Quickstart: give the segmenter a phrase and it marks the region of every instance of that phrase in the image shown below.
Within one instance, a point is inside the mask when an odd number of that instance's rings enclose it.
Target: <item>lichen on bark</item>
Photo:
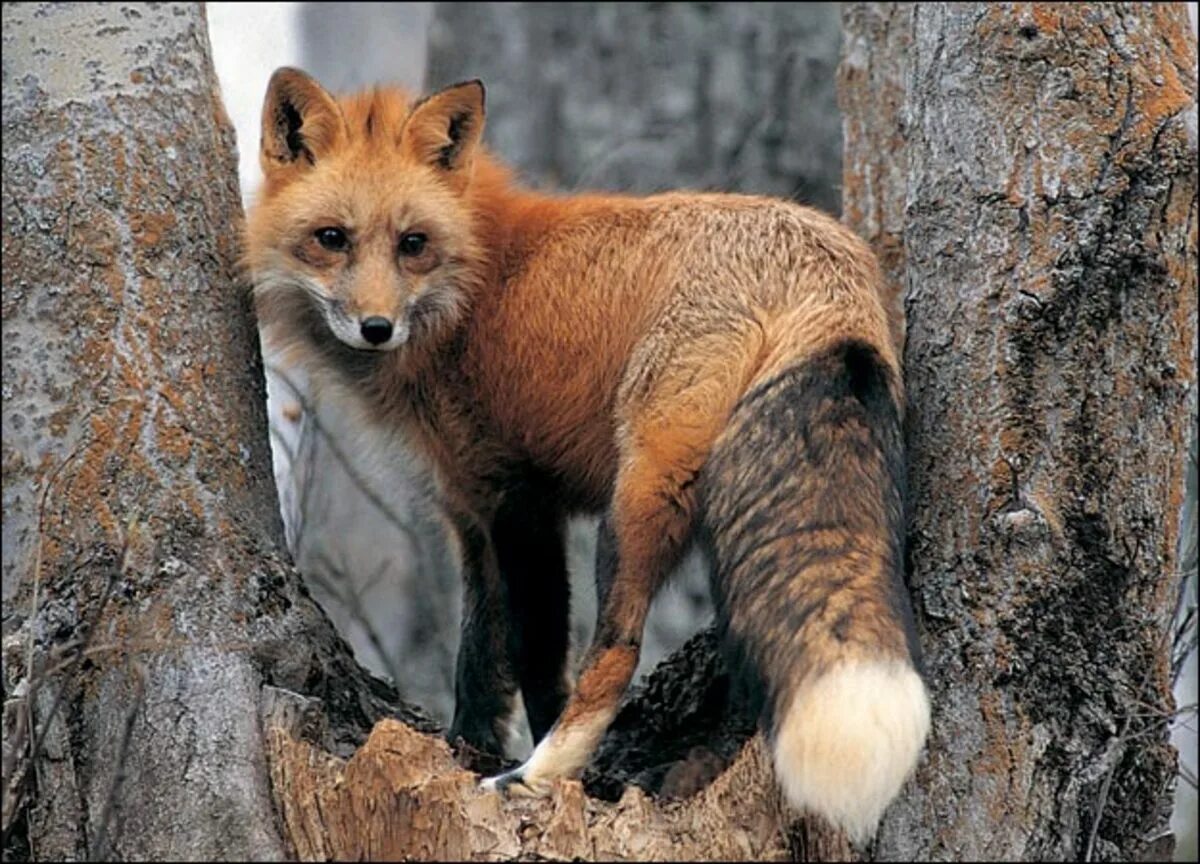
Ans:
[[[1164,4],[961,4],[952,6],[852,4],[845,13],[849,50],[842,78],[844,105],[883,104],[884,123],[850,119],[846,212],[893,262],[906,307],[911,501],[910,576],[926,648],[935,712],[929,754],[908,797],[890,811],[877,851],[888,857],[1119,858],[1144,854],[1166,834],[1175,764],[1166,736],[1171,711],[1168,634],[1180,576],[1175,556],[1189,416],[1195,415],[1196,213],[1195,50],[1184,7]],[[902,182],[881,186],[873,167],[882,155]],[[887,216],[904,213],[899,250]]]

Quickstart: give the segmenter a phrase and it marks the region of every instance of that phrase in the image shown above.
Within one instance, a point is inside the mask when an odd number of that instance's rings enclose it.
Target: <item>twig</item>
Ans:
[[[1114,746],[1116,753],[1102,783],[1096,808],[1083,858],[1083,862],[1089,862],[1093,860],[1093,853],[1102,817],[1108,798],[1112,781],[1122,757],[1132,719],[1132,715],[1126,715],[1122,729]]]
[[[358,593],[349,582],[349,577],[344,567],[340,568],[322,551],[317,552],[319,566],[308,575],[331,594],[337,598],[364,630],[368,640],[390,675],[394,686],[400,691],[402,680],[390,654],[386,649],[377,631],[367,616]],[[386,570],[387,562],[383,562],[365,588],[377,582]],[[333,577],[328,580],[320,571],[321,566]],[[337,586],[344,584],[348,587],[346,591],[340,590]]]
[[[382,499],[360,473],[340,446],[333,435],[324,426],[304,394],[294,382],[284,369],[270,364],[268,368],[287,385],[308,416],[314,430],[319,433],[337,461],[372,504],[382,513],[387,521],[407,538],[415,549],[420,547],[421,537],[409,524],[399,517],[387,502]]]
[[[1179,765],[1179,776],[1194,789],[1200,789],[1200,780],[1194,772],[1181,762]]]

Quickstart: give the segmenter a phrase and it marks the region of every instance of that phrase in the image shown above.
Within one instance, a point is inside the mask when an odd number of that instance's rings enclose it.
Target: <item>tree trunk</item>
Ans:
[[[259,714],[270,684],[322,698],[328,723],[325,745],[346,753],[389,708],[385,690],[362,674],[278,552],[280,528],[266,435],[262,375],[247,289],[234,276],[241,216],[231,133],[216,91],[201,5],[7,5],[4,10],[3,219],[5,854],[48,859],[280,859],[288,853],[273,806]]]
[[[1166,738],[1173,707],[1169,666],[1171,623],[1181,576],[1176,554],[1190,419],[1196,410],[1196,47],[1183,5],[1081,4],[851,5],[845,10],[846,52],[840,78],[847,125],[845,212],[850,223],[874,242],[907,309],[906,374],[910,405],[910,573],[935,707],[929,749],[914,784],[884,820],[875,853],[890,858],[1129,860],[1169,853],[1168,823],[1176,757]]]

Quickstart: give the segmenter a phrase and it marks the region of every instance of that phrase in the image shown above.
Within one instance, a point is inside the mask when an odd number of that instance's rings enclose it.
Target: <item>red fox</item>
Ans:
[[[483,148],[484,88],[478,80],[456,84],[420,101],[389,87],[336,99],[305,73],[284,67],[273,75],[265,98],[260,159],[266,179],[248,219],[246,253],[261,322],[318,376],[360,397],[372,422],[406,434],[432,465],[442,506],[459,544],[466,591],[451,735],[497,752],[520,691],[537,745],[526,763],[483,784],[506,793],[545,794],[555,780],[580,773],[610,723],[634,671],[650,601],[690,543],[704,543],[714,563],[712,586],[726,636],[763,686],[763,722],[778,779],[790,804],[822,814],[859,842],[868,837],[916,763],[929,727],[929,708],[903,570],[903,389],[875,260],[866,245],[831,217],[787,201],[731,194],[551,195],[524,188]],[[564,519],[577,512],[601,512],[596,633],[574,688],[569,679]]]

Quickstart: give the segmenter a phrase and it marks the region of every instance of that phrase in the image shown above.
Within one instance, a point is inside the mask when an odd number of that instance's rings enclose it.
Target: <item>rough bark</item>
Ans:
[[[1132,859],[1169,853],[1167,830],[1176,757],[1166,738],[1172,709],[1169,631],[1181,576],[1176,555],[1189,426],[1196,409],[1196,53],[1183,5],[975,4],[900,6],[852,4],[845,10],[846,56],[841,73],[842,101],[847,110],[846,215],[876,245],[903,296],[909,324],[905,360],[910,406],[910,573],[935,707],[929,753],[907,795],[888,812],[875,851],[881,858]],[[864,120],[863,106],[879,106],[878,114]]]
[[[5,782],[5,852],[45,859],[277,859],[287,854],[274,812],[259,717],[263,686],[270,684],[324,700],[330,748],[347,752],[388,709],[387,691],[360,671],[278,552],[280,529],[267,445],[261,365],[246,287],[234,278],[240,210],[231,132],[217,97],[201,5],[106,6],[29,4],[4,9],[3,152],[3,366]]]

